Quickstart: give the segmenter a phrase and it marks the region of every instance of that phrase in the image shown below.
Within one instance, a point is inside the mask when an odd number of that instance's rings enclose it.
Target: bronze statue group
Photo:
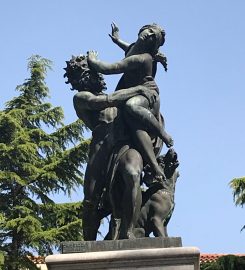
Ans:
[[[65,76],[73,89],[78,91],[75,95],[73,100],[76,113],[92,132],[92,138],[90,146],[88,163],[86,169],[84,181],[83,230],[85,240],[95,240],[101,220],[106,216],[110,216],[109,231],[106,236],[106,240],[127,239],[134,239],[140,237],[147,237],[152,233],[156,236],[167,236],[166,227],[174,208],[174,198],[175,184],[178,177],[177,168],[179,164],[176,153],[173,149],[173,140],[164,127],[164,119],[160,112],[160,103],[159,90],[154,79],[159,61],[167,71],[167,59],[158,49],[165,43],[165,31],[156,24],[146,25],[141,28],[135,43],[129,44],[119,38],[119,28],[113,23],[111,37],[112,41],[125,51],[125,59],[112,64],[98,60],[96,51],[89,51],[87,55],[75,56],[67,63]],[[115,91],[108,95],[104,93],[106,85],[102,74],[122,74]],[[165,155],[160,155],[164,143],[169,149]]]

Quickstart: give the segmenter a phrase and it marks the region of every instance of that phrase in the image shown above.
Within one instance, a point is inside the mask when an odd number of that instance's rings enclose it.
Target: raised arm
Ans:
[[[113,74],[118,74],[122,73],[139,68],[143,68],[142,63],[152,63],[152,59],[150,59],[150,55],[143,54],[139,55],[133,55],[126,58],[118,62],[111,64],[101,61],[97,59],[97,52],[93,51],[89,51],[87,60],[90,67],[98,72],[106,75]],[[145,58],[149,57],[149,59]],[[146,61],[149,60],[151,61]]]
[[[119,46],[119,47],[125,51],[127,50],[130,44],[120,39],[119,34],[119,29],[117,25],[116,25],[113,21],[111,25],[112,30],[111,34],[109,34],[110,37],[115,44]]]

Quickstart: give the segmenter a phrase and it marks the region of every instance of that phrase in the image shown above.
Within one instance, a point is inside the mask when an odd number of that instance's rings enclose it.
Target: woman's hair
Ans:
[[[160,62],[164,68],[164,69],[167,73],[168,68],[167,65],[167,58],[162,52],[158,51],[158,52],[154,57],[154,61],[156,62]]]
[[[71,90],[85,91],[100,92],[106,89],[106,85],[102,74],[95,71],[91,69],[90,68],[87,61],[87,56],[81,55],[79,56],[72,56],[72,60],[66,61],[67,67],[63,69],[66,71],[64,75],[67,79],[66,84],[70,83],[72,87]]]

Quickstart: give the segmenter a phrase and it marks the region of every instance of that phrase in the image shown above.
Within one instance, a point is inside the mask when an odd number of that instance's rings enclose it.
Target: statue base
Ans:
[[[161,248],[182,247],[182,242],[181,237],[156,237],[152,238],[146,237],[148,238],[139,238],[131,240],[126,239],[122,240],[118,240],[90,241],[69,241],[61,243],[61,253],[65,254],[70,253],[76,253],[93,252],[106,251],[127,250],[138,249]]]
[[[93,269],[101,269],[115,270],[119,269],[124,270],[131,270],[135,269],[146,270],[199,270],[199,265],[200,251],[194,247],[181,247],[181,238],[162,238],[145,238],[133,240],[100,241],[76,242],[64,242],[62,245],[63,254],[50,255],[46,257],[46,263],[49,270],[76,270],[84,269],[88,270]],[[81,243],[77,247],[75,243]],[[174,243],[178,247],[173,247]],[[78,254],[76,250],[80,249]]]

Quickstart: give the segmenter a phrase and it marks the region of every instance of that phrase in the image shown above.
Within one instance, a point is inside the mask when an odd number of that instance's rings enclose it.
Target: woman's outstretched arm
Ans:
[[[99,60],[97,58],[98,54],[94,51],[89,51],[88,54],[88,58],[87,58],[89,66],[96,71],[106,75],[115,74],[119,74],[127,72],[131,70],[133,70],[142,68],[142,65],[145,61],[145,65],[148,61],[150,65],[151,63],[152,65],[152,60],[151,56],[147,54],[143,54],[133,55],[126,58],[118,62],[110,64]]]

